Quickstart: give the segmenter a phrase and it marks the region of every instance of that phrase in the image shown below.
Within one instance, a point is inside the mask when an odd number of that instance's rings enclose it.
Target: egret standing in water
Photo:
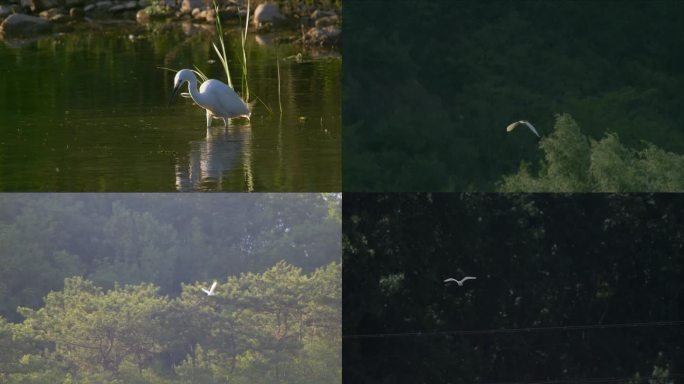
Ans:
[[[511,132],[514,129],[519,125],[526,125],[536,136],[540,137],[540,136],[535,128],[532,124],[525,120],[521,120],[513,123],[507,126],[507,132]]]
[[[169,106],[177,93],[184,82],[187,82],[190,95],[194,102],[206,110],[207,128],[210,128],[213,116],[224,120],[224,126],[227,126],[227,119],[232,118],[245,117],[249,119],[251,113],[247,105],[237,94],[234,90],[224,83],[218,80],[212,79],[203,82],[197,92],[197,80],[195,75],[190,69],[182,69],[175,75],[173,92],[169,101]]]

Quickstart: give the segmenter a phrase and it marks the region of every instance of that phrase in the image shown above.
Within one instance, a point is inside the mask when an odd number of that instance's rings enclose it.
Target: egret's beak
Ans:
[[[169,107],[171,103],[175,97],[178,92],[180,88],[181,84],[179,84],[175,86],[171,95],[169,99],[167,107],[168,105]]]

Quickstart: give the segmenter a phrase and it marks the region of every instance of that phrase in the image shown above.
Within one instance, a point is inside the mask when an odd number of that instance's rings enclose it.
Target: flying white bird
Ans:
[[[510,132],[517,127],[517,126],[522,124],[527,126],[536,136],[540,137],[540,136],[535,128],[532,124],[525,120],[521,120],[513,123],[507,126],[506,130],[508,131],[506,132]]]
[[[444,283],[452,282],[456,282],[459,286],[463,286],[463,284],[465,281],[473,279],[473,281],[477,277],[467,276],[459,280],[457,280],[453,278],[448,278],[444,280]]]
[[[237,94],[234,90],[224,83],[218,80],[212,79],[203,82],[197,92],[197,80],[195,75],[190,69],[182,69],[175,75],[174,82],[174,89],[169,101],[169,105],[184,82],[188,82],[188,87],[190,95],[194,102],[206,110],[207,128],[210,128],[213,117],[222,118],[226,127],[227,125],[227,119],[232,118],[245,117],[249,119],[251,113],[248,106]]]
[[[217,283],[218,282],[214,281],[209,290],[205,289],[206,288],[202,288],[200,289],[208,295],[208,296],[212,296],[216,295],[215,290]]]

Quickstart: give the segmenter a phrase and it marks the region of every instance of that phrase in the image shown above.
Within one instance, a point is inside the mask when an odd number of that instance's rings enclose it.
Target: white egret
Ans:
[[[201,84],[198,92],[196,75],[190,69],[182,69],[175,75],[173,92],[169,100],[169,105],[184,82],[187,82],[190,95],[194,102],[206,110],[207,128],[210,128],[213,117],[224,119],[224,126],[227,126],[227,119],[232,118],[245,117],[249,119],[251,113],[247,104],[238,96],[234,90],[224,83],[218,80],[213,79],[209,79]]]
[[[540,137],[540,136],[535,128],[532,124],[525,120],[521,120],[508,125],[506,129],[508,133],[509,132],[510,132],[517,127],[517,126],[522,124],[527,126],[536,136]]]
[[[459,286],[463,286],[463,283],[468,280],[473,280],[477,277],[467,276],[459,280],[452,278],[448,278],[444,280],[444,283],[452,282],[456,282]]]
[[[215,290],[217,283],[218,282],[214,281],[209,290],[205,289],[206,288],[202,288],[200,289],[208,295],[208,296],[212,296],[216,295]]]

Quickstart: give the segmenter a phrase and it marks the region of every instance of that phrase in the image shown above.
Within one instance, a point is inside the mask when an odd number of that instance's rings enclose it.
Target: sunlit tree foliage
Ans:
[[[662,150],[650,143],[643,143],[643,149],[628,148],[621,143],[616,133],[609,133],[601,140],[595,141],[585,136],[573,118],[568,113],[557,116],[553,134],[541,139],[539,147],[544,153],[544,160],[540,161],[539,171],[535,173],[527,163],[522,163],[518,173],[513,175],[505,176],[499,186],[501,191],[510,192],[518,191],[541,192],[623,192],[652,191],[669,192],[684,191],[684,156]]]
[[[44,299],[44,306],[36,310],[22,307],[18,310],[26,319],[20,324],[11,324],[0,318],[0,346],[3,352],[0,362],[0,378],[9,383],[40,382],[67,382],[138,383],[150,382],[169,383],[216,383],[233,382],[314,383],[339,381],[341,376],[341,266],[337,261],[305,275],[301,269],[282,261],[261,273],[246,273],[223,280],[217,287],[217,296],[209,297],[199,290],[201,283],[184,285],[182,295],[175,299],[159,294],[159,288],[147,283],[121,286],[117,284],[111,289],[105,290],[80,277],[66,278],[63,290],[50,292]]]

